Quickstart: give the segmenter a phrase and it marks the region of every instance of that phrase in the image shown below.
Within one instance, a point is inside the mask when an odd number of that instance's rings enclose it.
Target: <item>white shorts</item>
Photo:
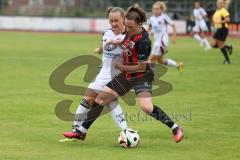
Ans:
[[[95,91],[96,93],[100,93],[106,84],[112,80],[108,78],[97,77],[95,81],[89,84],[88,88],[89,88]],[[120,108],[122,107],[117,105],[119,105],[119,101],[117,100],[112,101],[110,104],[106,105],[106,108],[107,106],[110,111],[111,111],[117,107],[121,107]],[[115,116],[115,114],[113,115],[112,113],[112,116]],[[119,114],[121,114],[120,112]]]
[[[193,28],[193,32],[197,32],[197,33],[201,32],[208,31],[208,30],[207,26],[205,22],[200,22],[202,23],[196,23],[196,24]]]
[[[96,80],[95,81],[90,83],[88,87],[89,88],[93,90],[97,93],[100,93],[104,86],[106,86],[107,83],[111,81],[111,79],[107,78],[102,78],[97,76]]]
[[[168,40],[169,42],[168,37],[169,36],[162,36],[160,40],[161,41],[155,41],[153,47],[152,46],[152,50],[151,54],[156,56],[160,56],[165,54],[167,52]]]

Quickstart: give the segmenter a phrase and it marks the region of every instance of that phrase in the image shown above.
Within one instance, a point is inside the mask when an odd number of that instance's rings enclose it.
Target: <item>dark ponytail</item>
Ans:
[[[136,23],[141,24],[142,24],[147,21],[147,17],[145,11],[141,8],[139,6],[135,5],[136,6],[130,6],[127,11],[125,18],[129,20],[134,20]]]

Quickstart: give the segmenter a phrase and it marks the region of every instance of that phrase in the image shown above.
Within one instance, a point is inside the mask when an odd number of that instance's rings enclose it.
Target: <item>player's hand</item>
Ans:
[[[116,61],[114,63],[115,68],[121,71],[122,71],[122,64],[120,62]]]
[[[112,42],[114,43],[112,44],[119,45],[121,44],[123,40],[119,38],[120,39],[118,39]]]
[[[94,49],[94,53],[99,54],[100,54],[100,48],[99,47]]]
[[[109,45],[114,43],[114,40],[112,39],[110,39],[106,41],[106,44]]]
[[[122,39],[118,39],[116,40],[110,39],[112,40],[107,40],[106,44],[108,45],[112,45],[110,44],[115,45],[120,45],[122,43]]]

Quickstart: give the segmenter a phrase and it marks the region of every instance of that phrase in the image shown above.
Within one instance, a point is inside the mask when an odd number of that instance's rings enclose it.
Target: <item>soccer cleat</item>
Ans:
[[[224,60],[223,64],[231,64],[231,61],[229,60]]]
[[[86,135],[86,133],[82,133],[81,131],[77,130],[73,132],[65,132],[63,133],[64,137],[72,139],[73,138],[80,140],[84,141],[83,140],[85,139]]]
[[[206,46],[205,51],[207,51],[211,49],[213,48],[209,47],[211,46],[207,47]]]
[[[183,72],[184,64],[181,62],[177,64],[179,65],[178,68],[178,69],[181,74]]]
[[[173,129],[173,136],[176,143],[179,143],[183,138],[183,129],[179,127],[175,127],[177,128]]]

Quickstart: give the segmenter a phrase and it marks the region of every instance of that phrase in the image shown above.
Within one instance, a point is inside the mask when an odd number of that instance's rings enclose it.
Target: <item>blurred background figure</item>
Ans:
[[[194,4],[193,17],[192,17],[195,22],[195,26],[193,28],[193,35],[194,39],[196,39],[200,44],[200,46],[204,46],[205,48],[205,50],[207,50],[211,49],[211,47],[206,37],[205,36],[205,32],[209,31],[208,30],[205,20],[207,18],[207,14],[204,8],[202,8],[200,2],[198,1],[197,0]]]

